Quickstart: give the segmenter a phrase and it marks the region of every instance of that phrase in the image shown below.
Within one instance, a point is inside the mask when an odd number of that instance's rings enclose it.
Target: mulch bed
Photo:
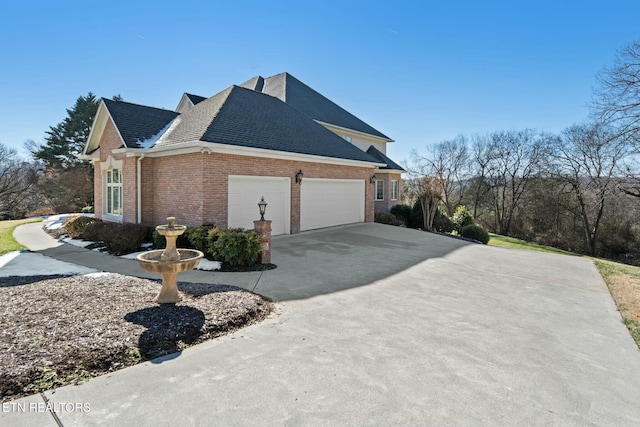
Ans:
[[[272,312],[273,304],[257,295],[233,286],[185,283],[178,284],[184,300],[177,304],[157,304],[155,300],[160,288],[160,282],[110,273],[101,273],[87,276],[41,276],[0,278],[0,401],[3,402],[67,384],[72,384],[148,360],[180,351],[186,347],[217,337],[264,319]]]

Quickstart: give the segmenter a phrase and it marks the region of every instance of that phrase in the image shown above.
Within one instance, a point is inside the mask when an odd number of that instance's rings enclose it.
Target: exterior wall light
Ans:
[[[302,171],[300,169],[295,175],[295,181],[297,184],[301,184],[303,176],[304,175]]]
[[[259,209],[260,213],[261,216],[260,221],[265,221],[264,216],[267,204],[264,199],[264,197],[262,197],[260,202],[258,204]]]
[[[378,179],[377,178],[375,174],[370,177],[370,182],[371,184],[376,183],[374,182]]]

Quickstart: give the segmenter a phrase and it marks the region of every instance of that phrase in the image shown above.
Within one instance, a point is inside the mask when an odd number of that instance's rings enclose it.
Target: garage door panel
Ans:
[[[305,179],[304,178],[301,188],[301,199],[300,226],[301,230],[305,230],[360,222],[364,222],[364,201],[365,185],[364,180]]]
[[[272,221],[272,235],[285,234],[290,233],[290,177],[239,176],[231,175],[228,181],[228,226],[250,229],[254,227],[253,221],[259,219],[258,203],[263,196],[268,205],[266,209],[265,218]]]

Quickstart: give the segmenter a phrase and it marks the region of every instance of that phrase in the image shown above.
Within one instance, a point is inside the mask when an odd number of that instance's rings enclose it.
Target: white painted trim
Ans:
[[[142,217],[141,210],[142,206],[141,183],[141,165],[142,161],[145,156],[145,153],[141,153],[137,161],[137,218],[137,223],[140,224]]]
[[[398,174],[406,173],[406,171],[405,170],[387,169],[378,169],[377,171],[376,169],[376,174]]]
[[[194,106],[193,102],[192,102],[185,92],[183,95],[180,100],[179,103],[174,111],[180,113],[186,111]],[[185,106],[188,108],[183,108]]]
[[[183,143],[153,147],[148,149],[123,148],[112,150],[112,153],[118,154],[123,153],[129,156],[136,156],[143,152],[148,157],[160,157],[174,155],[195,153],[199,152],[207,154],[215,153],[277,159],[315,163],[365,167],[376,167],[387,166],[383,163],[369,162],[305,154],[238,146],[226,144],[222,144],[199,141],[192,141]]]
[[[96,148],[94,150],[100,147],[99,143],[101,139],[109,119],[111,120],[123,145],[126,147],[124,140],[110,113],[103,100],[101,100],[88,137],[87,142],[83,150],[83,155],[87,155],[87,150],[92,144],[94,136],[94,132],[98,132],[100,133],[94,137],[97,138],[96,144]],[[104,116],[106,110],[107,117]],[[99,130],[95,130],[99,128]]]
[[[363,137],[363,138],[368,139],[375,141],[381,141],[386,143],[391,142],[395,142],[393,139],[380,137],[363,132],[344,127],[329,123],[314,119],[314,121],[326,127],[335,129],[340,132],[346,132]]]

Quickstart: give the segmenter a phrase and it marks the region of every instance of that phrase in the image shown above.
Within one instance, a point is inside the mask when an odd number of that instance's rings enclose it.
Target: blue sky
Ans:
[[[500,130],[530,128],[554,132],[586,119],[596,73],[612,63],[616,50],[639,38],[640,1],[595,1],[383,1],[201,1],[24,1],[2,2],[0,9],[0,143],[20,149],[27,138],[41,143],[49,126],[60,122],[77,97],[91,92],[108,98],[118,93],[127,101],[174,110],[183,91],[209,97],[233,84],[239,84],[258,74],[267,77],[285,70],[396,141],[388,146],[388,154],[396,161],[408,159],[410,151],[453,137]]]

